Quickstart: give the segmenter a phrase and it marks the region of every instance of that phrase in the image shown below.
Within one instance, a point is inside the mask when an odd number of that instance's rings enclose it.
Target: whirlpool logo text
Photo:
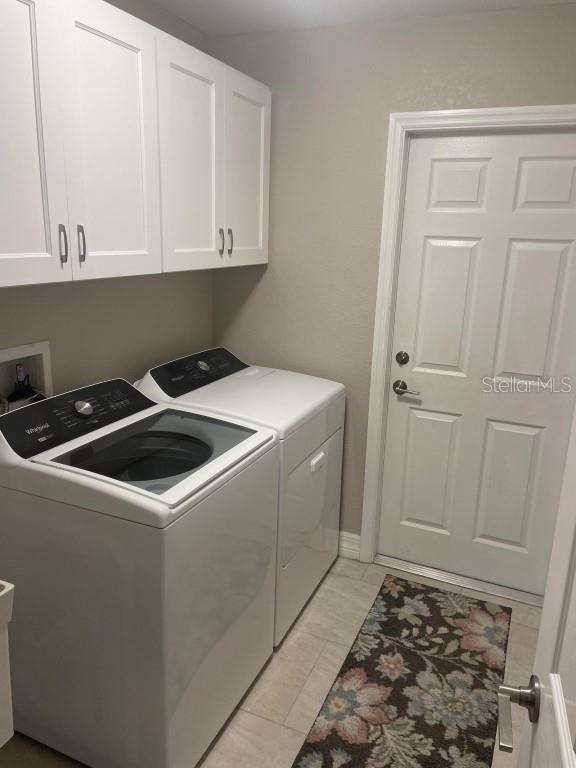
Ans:
[[[50,427],[49,423],[45,421],[45,423],[32,427],[25,429],[25,432],[29,435],[36,434],[44,431]]]

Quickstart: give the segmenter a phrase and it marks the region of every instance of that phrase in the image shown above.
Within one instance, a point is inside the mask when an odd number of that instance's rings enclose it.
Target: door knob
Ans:
[[[537,676],[531,675],[529,687],[514,687],[501,684],[498,689],[498,716],[499,750],[510,753],[514,751],[511,704],[515,703],[527,710],[530,722],[534,723],[538,722],[540,711],[541,685]]]
[[[403,380],[396,380],[392,386],[394,392],[398,395],[405,395],[420,396],[420,392],[418,391],[408,389],[407,383]]]

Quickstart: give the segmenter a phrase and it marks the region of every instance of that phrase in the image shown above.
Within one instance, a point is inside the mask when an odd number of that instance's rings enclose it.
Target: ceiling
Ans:
[[[396,16],[452,13],[569,4],[564,0],[155,0],[156,4],[184,19],[201,32],[213,35],[223,35],[261,31],[302,29],[351,23],[366,23]]]

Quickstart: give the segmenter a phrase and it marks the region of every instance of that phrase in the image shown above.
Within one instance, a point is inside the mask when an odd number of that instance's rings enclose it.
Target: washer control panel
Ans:
[[[29,405],[0,417],[0,431],[12,449],[20,456],[26,459],[129,416],[148,409],[156,404],[124,380],[117,379],[82,388]]]
[[[170,397],[178,397],[244,369],[250,367],[224,348],[214,348],[169,362],[151,370],[150,373],[157,385]]]

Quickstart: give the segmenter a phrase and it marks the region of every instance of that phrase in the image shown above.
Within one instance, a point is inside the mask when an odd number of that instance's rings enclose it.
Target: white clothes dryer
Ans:
[[[345,388],[342,384],[300,373],[248,365],[223,348],[215,348],[172,361],[150,370],[136,386],[152,398],[201,408],[229,418],[237,418],[275,430],[280,437],[280,485],[276,599],[275,644],[279,644],[327,572],[338,554],[342,452],[345,406]]]
[[[273,652],[274,604],[278,479],[278,442],[274,431],[179,405],[156,404],[125,381],[114,380],[53,397],[0,417],[0,560],[3,576],[15,584],[18,593],[10,635],[15,725],[16,729],[94,768],[192,768],[208,747]]]

